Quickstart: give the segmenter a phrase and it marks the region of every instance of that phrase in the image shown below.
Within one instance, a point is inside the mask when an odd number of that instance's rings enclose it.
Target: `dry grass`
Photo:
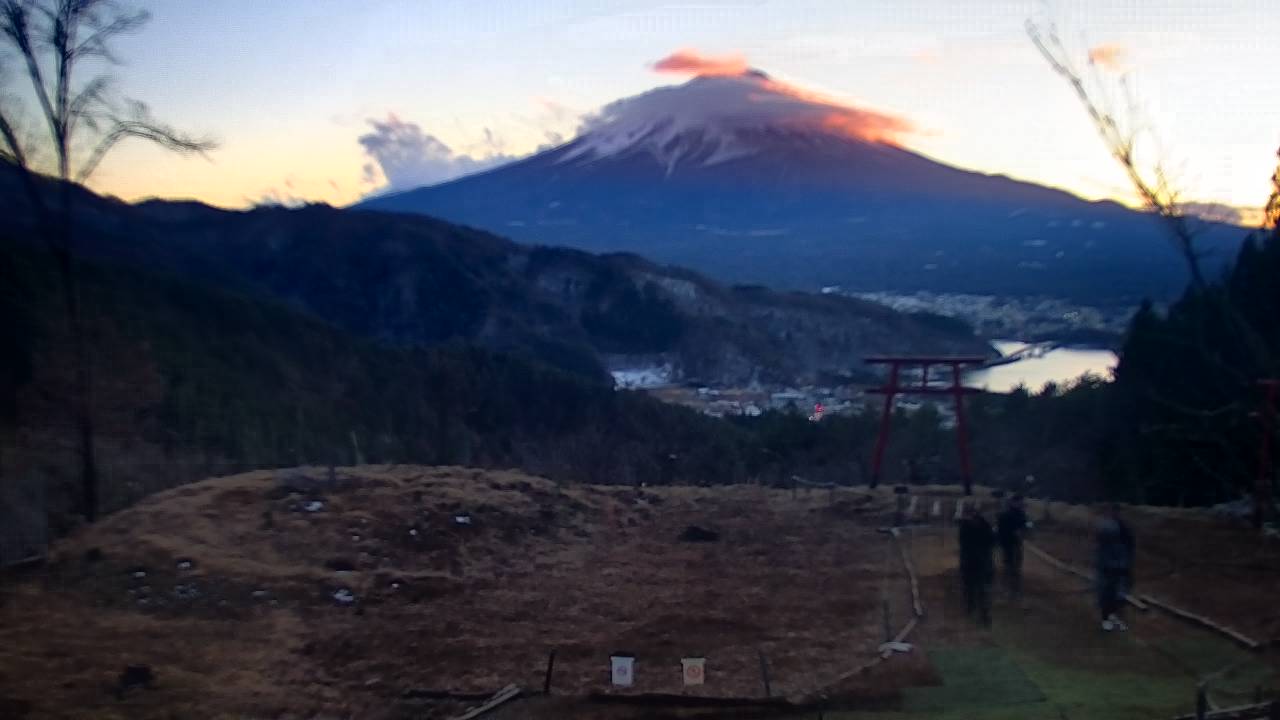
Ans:
[[[0,632],[0,696],[31,702],[34,717],[399,717],[431,711],[401,700],[409,688],[488,692],[510,683],[539,688],[548,651],[557,649],[555,691],[570,695],[608,689],[608,655],[619,650],[638,655],[636,692],[680,692],[679,659],[692,654],[709,656],[707,695],[761,696],[758,649],[768,656],[775,693],[801,693],[869,658],[882,638],[882,598],[888,596],[896,624],[906,619],[904,581],[885,536],[875,532],[888,500],[844,491],[833,506],[827,493],[801,494],[750,487],[634,489],[590,486],[564,487],[519,473],[401,466],[340,469],[337,486],[300,494],[275,493],[276,473],[258,472],[212,480],[158,494],[61,543],[44,574],[10,591]],[[127,663],[149,663],[158,675],[156,690],[131,692],[120,702],[104,690]],[[676,538],[688,524],[720,531],[719,543],[683,543]],[[332,595],[345,588],[358,599],[344,607]],[[303,474],[324,481],[328,472],[312,467]],[[453,515],[466,512],[474,524],[457,525]]]
[[[964,616],[955,570],[954,488],[919,488],[921,513],[942,500],[942,518],[902,536],[918,570],[927,618],[911,638],[919,648],[831,686],[833,680],[866,663],[884,638],[885,606],[894,632],[909,619],[909,590],[897,550],[877,528],[888,523],[894,501],[891,491],[775,491],[753,486],[637,489],[612,486],[564,486],[514,472],[398,466],[338,469],[331,486],[326,469],[242,474],[162,492],[58,544],[49,567],[5,589],[0,610],[0,714],[38,718],[448,718],[464,705],[405,699],[415,689],[486,693],[512,682],[540,690],[548,651],[556,648],[555,697],[519,703],[496,717],[672,717],[634,708],[586,706],[573,698],[609,688],[608,655],[621,651],[637,655],[637,686],[628,692],[681,693],[679,658],[708,656],[708,683],[694,694],[760,697],[759,650],[768,656],[775,695],[801,696],[822,687],[842,705],[911,716],[903,689],[944,683],[928,648],[1002,648],[1050,698],[1034,711],[1057,717],[1050,705],[1123,718],[1179,706],[1196,675],[1189,669],[1208,646],[1198,632],[1159,614],[1142,617],[1127,645],[1097,635],[1088,584],[1028,557],[1027,607],[997,603],[995,632],[978,628]],[[1247,531],[1197,514],[1132,511],[1141,549],[1140,582],[1176,602],[1264,634],[1272,626],[1279,552]],[[1054,505],[1036,540],[1072,562],[1087,564],[1091,508]],[[1132,707],[1087,703],[1075,690],[1107,686],[1122,698],[1120,678],[1142,678],[1150,696]],[[124,665],[148,663],[157,675],[156,687],[115,697],[111,688]],[[719,542],[687,544],[676,539],[689,524],[720,532]],[[1248,676],[1268,682],[1270,667],[1260,664]],[[347,605],[333,599],[340,589],[357,598]],[[1213,646],[1224,663],[1235,650]],[[460,512],[471,515],[471,526],[454,522]]]

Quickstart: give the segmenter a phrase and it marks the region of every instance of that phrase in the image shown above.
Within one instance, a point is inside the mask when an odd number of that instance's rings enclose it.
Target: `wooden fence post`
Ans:
[[[543,691],[544,695],[551,695],[553,670],[556,657],[556,650],[552,649],[549,653],[544,680],[544,687]]]
[[[766,697],[772,697],[772,693],[768,663],[765,655],[762,650],[758,650],[759,662],[763,686]]]

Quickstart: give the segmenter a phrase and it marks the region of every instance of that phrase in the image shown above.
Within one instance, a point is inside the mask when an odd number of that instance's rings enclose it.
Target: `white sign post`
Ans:
[[[611,669],[612,685],[619,687],[632,687],[634,678],[634,656],[614,655],[611,658]]]
[[[684,686],[699,686],[704,684],[705,680],[705,658],[699,657],[694,658],[684,658],[681,660],[683,672]]]

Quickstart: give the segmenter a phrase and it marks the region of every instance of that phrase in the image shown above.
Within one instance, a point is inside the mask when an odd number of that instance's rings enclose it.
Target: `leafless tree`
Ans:
[[[1228,360],[1224,350],[1205,339],[1221,336],[1196,327],[1187,337],[1169,338],[1171,343],[1199,356],[1214,372],[1206,381],[1225,385],[1238,400],[1215,410],[1191,409],[1148,388],[1148,395],[1154,401],[1179,414],[1185,423],[1178,431],[1189,434],[1184,440],[1219,445],[1229,454],[1231,445],[1221,436],[1231,417],[1248,418],[1252,409],[1258,370],[1277,365],[1262,334],[1231,300],[1230,293],[1207,284],[1201,269],[1195,230],[1159,157],[1147,164],[1139,160],[1137,148],[1142,134],[1149,132],[1125,74],[1115,80],[1124,104],[1115,101],[1116,93],[1103,79],[1095,62],[1089,61],[1089,76],[1084,73],[1062,41],[1055,23],[1026,21],[1027,35],[1053,70],[1066,80],[1087,112],[1110,154],[1118,161],[1145,206],[1164,221],[1174,245],[1187,267],[1192,289],[1216,310],[1216,315],[1200,322],[1224,322],[1247,361],[1237,366]],[[1264,210],[1263,228],[1273,227],[1280,218],[1280,168],[1272,178],[1275,189]],[[1269,485],[1254,488],[1257,525],[1269,511]],[[1253,473],[1247,463],[1238,462],[1236,467],[1227,469],[1235,487],[1247,486]],[[1225,482],[1219,468],[1211,474],[1220,482]]]
[[[1273,229],[1280,226],[1280,162],[1278,162],[1277,169],[1273,175],[1271,180],[1273,188],[1268,200],[1264,208],[1262,224],[1262,229]],[[1280,158],[1280,150],[1277,150],[1277,157]]]
[[[139,30],[149,19],[148,13],[108,0],[0,0],[0,81],[5,92],[0,109],[0,158],[17,171],[42,235],[55,260],[63,291],[75,366],[74,397],[71,404],[76,425],[81,491],[81,512],[90,523],[97,518],[99,503],[94,424],[92,410],[93,380],[91,359],[86,347],[86,325],[75,260],[74,183],[86,183],[107,154],[124,139],[140,139],[179,153],[203,153],[215,146],[210,140],[192,137],[153,119],[144,103],[123,99],[115,93],[111,76],[93,70],[119,64],[109,45],[116,37]],[[62,182],[51,183],[42,175],[52,175]],[[23,124],[30,117],[38,129]],[[8,63],[18,66],[10,77]],[[81,79],[82,69],[90,72],[88,79]]]
[[[1116,81],[1123,100],[1123,107],[1102,81],[1096,62],[1089,61],[1090,73],[1086,75],[1062,41],[1054,22],[1039,24],[1030,19],[1025,22],[1028,36],[1053,70],[1067,81],[1088,113],[1109,152],[1123,168],[1130,182],[1146,207],[1160,217],[1168,227],[1174,246],[1185,263],[1193,286],[1202,290],[1206,285],[1200,262],[1200,253],[1196,246],[1196,232],[1180,205],[1180,198],[1161,159],[1157,158],[1152,163],[1143,163],[1138,156],[1138,145],[1143,134],[1147,131],[1140,108],[1127,77],[1122,74]]]

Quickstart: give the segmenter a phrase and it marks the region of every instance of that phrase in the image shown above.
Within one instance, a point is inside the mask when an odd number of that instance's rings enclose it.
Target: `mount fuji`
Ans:
[[[570,246],[597,252],[626,251],[699,270],[725,281],[804,289],[837,286],[859,291],[929,291],[1031,296],[1050,295],[1091,303],[1132,302],[1142,297],[1171,298],[1185,286],[1185,273],[1155,217],[1111,202],[1089,202],[1061,190],[949,166],[906,149],[898,141],[911,127],[899,118],[853,107],[798,89],[756,70],[707,75],[612,102],[586,121],[573,141],[489,170],[437,185],[369,199],[357,208],[426,214],[477,227],[527,243]],[[1232,257],[1243,233],[1229,226],[1206,224],[1202,241],[1219,260]]]

